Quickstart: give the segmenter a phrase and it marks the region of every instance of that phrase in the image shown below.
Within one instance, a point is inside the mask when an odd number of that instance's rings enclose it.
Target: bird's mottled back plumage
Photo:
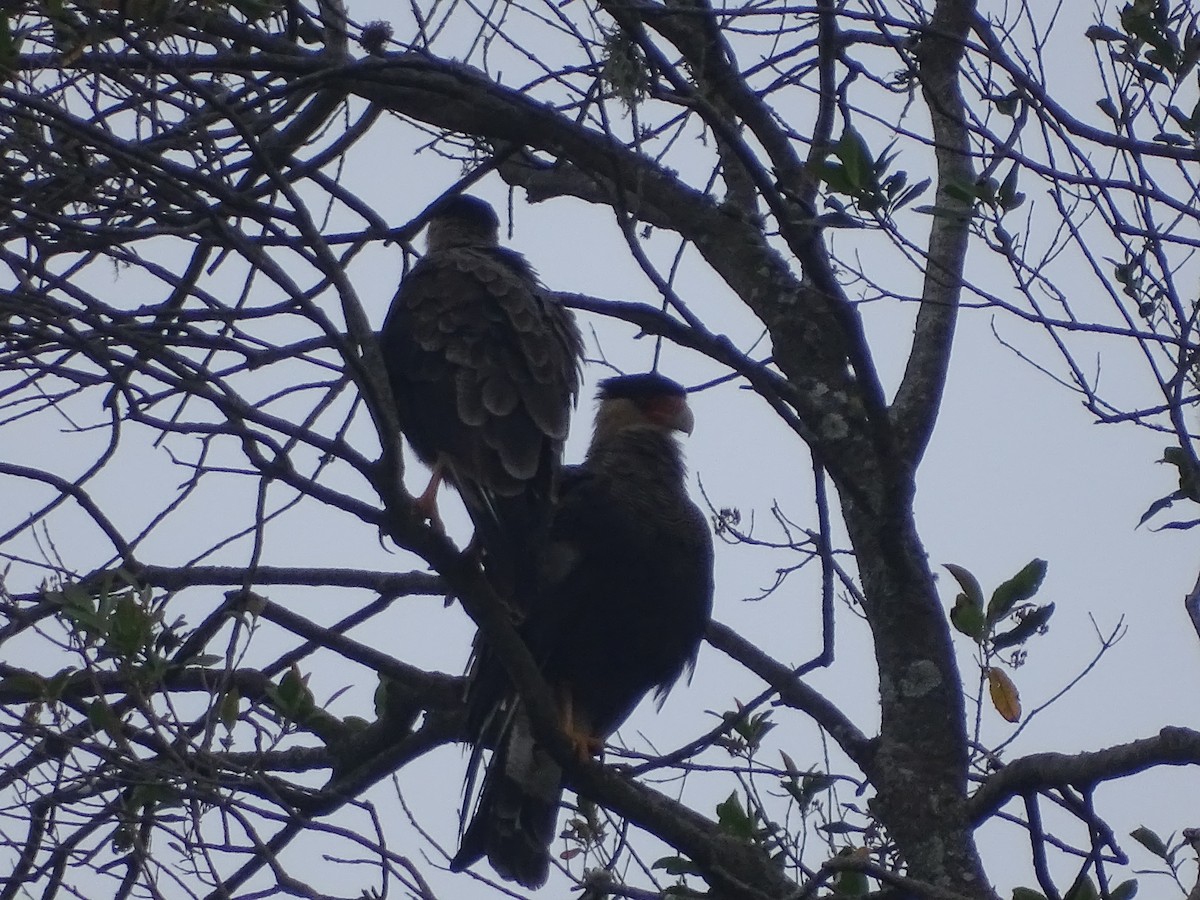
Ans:
[[[572,314],[549,296],[522,255],[498,245],[499,222],[491,206],[471,196],[454,197],[436,212],[428,227],[428,251],[401,283],[381,332],[381,346],[402,428],[418,458],[456,485],[472,517],[490,569],[510,569],[503,581],[512,581],[512,568],[524,565],[539,531],[543,532],[579,383],[582,342]]]
[[[711,608],[713,548],[707,519],[686,494],[684,462],[674,431],[691,432],[692,418],[682,386],[655,373],[610,379],[601,384],[594,436],[584,463],[565,472],[541,564],[539,589],[519,630],[577,736],[599,742],[614,732],[648,692],[656,691],[660,700],[695,658]],[[471,684],[469,719],[480,744],[493,741],[496,747],[473,818],[451,867],[459,871],[486,855],[498,874],[531,888],[540,886],[547,877],[561,791],[561,771],[537,743],[498,661],[484,657]]]

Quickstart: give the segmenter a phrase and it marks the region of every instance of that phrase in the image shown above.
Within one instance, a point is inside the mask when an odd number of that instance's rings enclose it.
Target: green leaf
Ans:
[[[1015,116],[1018,110],[1021,93],[1019,90],[1015,90],[1008,94],[997,97],[991,97],[999,113],[1011,118]]]
[[[1064,900],[1099,900],[1099,894],[1092,880],[1087,875],[1081,875],[1071,887],[1064,896]]]
[[[1130,36],[1152,43],[1156,35],[1157,30],[1146,3],[1133,2],[1125,5],[1120,14],[1120,24]]]
[[[864,896],[868,893],[869,885],[867,877],[864,873],[855,871],[840,871],[834,881],[834,886],[838,896]]]
[[[982,607],[971,603],[965,594],[958,594],[950,613],[950,620],[955,629],[978,643],[982,643],[986,633],[987,624]]]
[[[836,193],[852,194],[854,189],[849,176],[844,166],[826,160],[816,165],[818,178],[827,185],[828,189]]]
[[[757,750],[761,745],[762,740],[769,732],[775,728],[776,724],[770,721],[771,711],[768,711],[738,720],[734,726],[734,730],[745,742],[749,750]]]
[[[1031,598],[1038,590],[1046,574],[1047,564],[1044,560],[1034,559],[1014,576],[1003,583],[994,591],[988,605],[987,618],[990,624],[998,621],[1010,612],[1014,606]]]
[[[823,792],[836,783],[836,779],[823,773],[805,774],[800,779],[794,776],[786,779],[781,779],[781,785],[796,801],[802,809],[807,809],[814,797]]]
[[[719,827],[727,834],[749,841],[755,837],[755,832],[752,820],[743,808],[735,790],[724,802],[717,805],[716,810]]]
[[[1136,879],[1130,879],[1121,883],[1114,889],[1110,891],[1110,900],[1130,900],[1136,895],[1138,888],[1138,884]]]
[[[237,721],[240,709],[240,693],[236,687],[231,687],[225,693],[221,700],[219,708],[219,720],[228,732],[232,730]]]
[[[1017,191],[1019,172],[1018,164],[1014,163],[1000,186],[998,193],[998,202],[1003,210],[1010,211],[1020,206],[1025,196]]]
[[[1132,65],[1142,79],[1149,82],[1166,86],[1170,84],[1170,80],[1166,74],[1158,66],[1138,61],[1135,61]]]
[[[1054,611],[1055,603],[1050,603],[1031,610],[1024,615],[1016,626],[1009,630],[993,637],[991,642],[993,649],[999,650],[1022,643],[1042,629],[1047,623]]]
[[[893,198],[901,192],[906,187],[908,176],[906,171],[900,170],[887,178],[882,184],[882,188],[889,198]]]
[[[65,584],[61,591],[47,593],[47,599],[59,603],[66,619],[77,628],[86,633],[95,634],[103,633],[104,627],[103,618],[98,612],[96,602],[92,595],[77,583]]]
[[[910,187],[893,200],[892,208],[897,210],[902,208],[922,194],[929,188],[932,182],[930,178],[926,178]]]
[[[1116,41],[1123,42],[1127,40],[1127,36],[1121,32],[1109,26],[1097,24],[1090,27],[1086,30],[1085,35],[1089,40],[1096,41]]]
[[[121,737],[120,721],[106,701],[101,697],[89,703],[86,712],[89,723],[95,730],[104,732],[115,741],[119,741]]]
[[[781,749],[779,753],[784,766],[785,771],[792,776],[798,776],[803,774],[789,754]]]
[[[1107,115],[1110,119],[1119,124],[1122,120],[1121,116],[1114,102],[1109,98],[1105,98],[1097,102],[1098,108]]]
[[[962,588],[962,593],[958,594],[950,613],[950,621],[957,631],[981,643],[986,633],[986,624],[983,608],[983,593],[978,581],[969,570],[955,564],[943,564]]]
[[[1023,887],[1018,887],[1013,889],[1012,900],[1048,900],[1043,894],[1035,890]]]
[[[914,212],[921,214],[947,219],[959,221],[964,221],[970,219],[972,215],[972,211],[964,209],[951,207],[943,205],[934,204],[930,205],[924,205],[914,208]]]
[[[877,159],[873,162],[873,172],[876,177],[876,181],[887,169],[895,159],[899,157],[901,151],[891,151],[897,142],[894,140],[887,145]]]
[[[869,190],[873,183],[873,162],[868,146],[860,134],[852,127],[847,127],[841,137],[835,150],[835,154],[842,163],[849,183],[853,192]]]
[[[878,194],[869,192],[864,192],[858,199],[857,204],[859,209],[866,213],[870,213],[880,210],[885,205],[885,198]]]
[[[667,856],[659,859],[652,864],[652,869],[663,871],[672,876],[695,875],[704,874],[692,861],[680,856]]]
[[[286,674],[282,678],[276,693],[279,711],[294,722],[302,723],[315,709],[315,699],[307,684],[308,676],[302,676],[297,666],[294,663]]]
[[[837,779],[833,776],[822,773],[814,773],[805,776],[802,780],[801,784],[804,794],[810,798],[829,789],[837,783]]]
[[[152,631],[151,618],[139,602],[131,593],[124,593],[119,596],[109,620],[105,644],[105,648],[117,656],[126,659],[131,659],[150,643]]]
[[[1173,72],[1177,70],[1179,63],[1178,53],[1172,47],[1166,46],[1162,46],[1149,50],[1146,54],[1147,61],[1157,66],[1161,66],[1169,71]],[[1169,83],[1164,74],[1163,79],[1163,83]]]
[[[1152,830],[1144,826],[1140,826],[1130,833],[1131,837],[1153,854],[1163,860],[1168,860],[1170,852],[1165,842]]]
[[[958,582],[966,598],[969,602],[982,608],[983,604],[983,594],[982,589],[976,577],[964,567],[954,564],[942,564]]]

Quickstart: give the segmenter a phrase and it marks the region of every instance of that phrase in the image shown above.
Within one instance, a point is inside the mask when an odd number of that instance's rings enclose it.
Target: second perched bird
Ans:
[[[655,372],[609,379],[601,383],[594,434],[583,464],[566,473],[542,561],[540,588],[519,631],[556,698],[562,725],[581,755],[596,752],[651,689],[662,699],[685,669],[692,667],[711,609],[713,590],[713,544],[706,517],[686,494],[684,462],[674,431],[692,433],[693,419],[683,387]],[[485,742],[495,747],[472,820],[450,867],[459,872],[486,855],[498,875],[533,889],[546,882],[562,787],[562,771],[533,737],[530,723],[497,659],[482,656],[470,688],[468,718],[476,737],[475,766]]]
[[[500,594],[511,594],[520,573],[529,568],[547,523],[572,408],[578,393],[582,342],[572,314],[547,294],[523,256],[498,244],[499,220],[491,205],[477,198],[460,194],[441,205],[429,222],[426,254],[402,282],[390,308],[381,333],[381,346],[402,429],[418,458],[433,469],[433,477],[417,505],[437,523],[436,494],[443,476],[457,488],[474,522],[487,568]]]

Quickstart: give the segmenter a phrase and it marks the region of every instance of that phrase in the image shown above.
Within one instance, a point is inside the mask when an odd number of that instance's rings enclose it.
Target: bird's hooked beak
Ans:
[[[692,411],[686,400],[681,398],[679,401],[677,410],[671,421],[671,425],[677,430],[685,434],[690,436],[693,432],[695,425],[695,419]]]

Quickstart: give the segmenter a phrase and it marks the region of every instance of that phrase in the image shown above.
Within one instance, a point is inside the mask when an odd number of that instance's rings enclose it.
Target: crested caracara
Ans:
[[[529,569],[547,524],[571,412],[578,393],[582,342],[572,314],[546,293],[525,257],[498,244],[499,220],[489,203],[461,194],[441,204],[428,223],[426,254],[402,281],[382,328],[381,347],[402,430],[419,459],[434,471],[417,507],[437,524],[436,493],[443,477],[457,488],[476,526],[475,544],[483,551],[485,566],[500,595],[511,595],[519,572]]]
[[[540,565],[537,591],[518,629],[555,697],[562,726],[580,754],[596,752],[650,690],[661,700],[684,671],[693,666],[711,608],[713,589],[713,544],[707,519],[685,492],[685,464],[674,432],[690,433],[694,422],[682,386],[656,373],[611,378],[601,383],[594,433],[584,463],[565,472]],[[450,867],[459,872],[485,856],[500,876],[534,889],[547,879],[562,787],[562,770],[534,738],[530,725],[499,661],[484,652],[479,658],[469,691],[468,717],[476,742],[468,791],[484,744],[495,747],[472,818]]]

